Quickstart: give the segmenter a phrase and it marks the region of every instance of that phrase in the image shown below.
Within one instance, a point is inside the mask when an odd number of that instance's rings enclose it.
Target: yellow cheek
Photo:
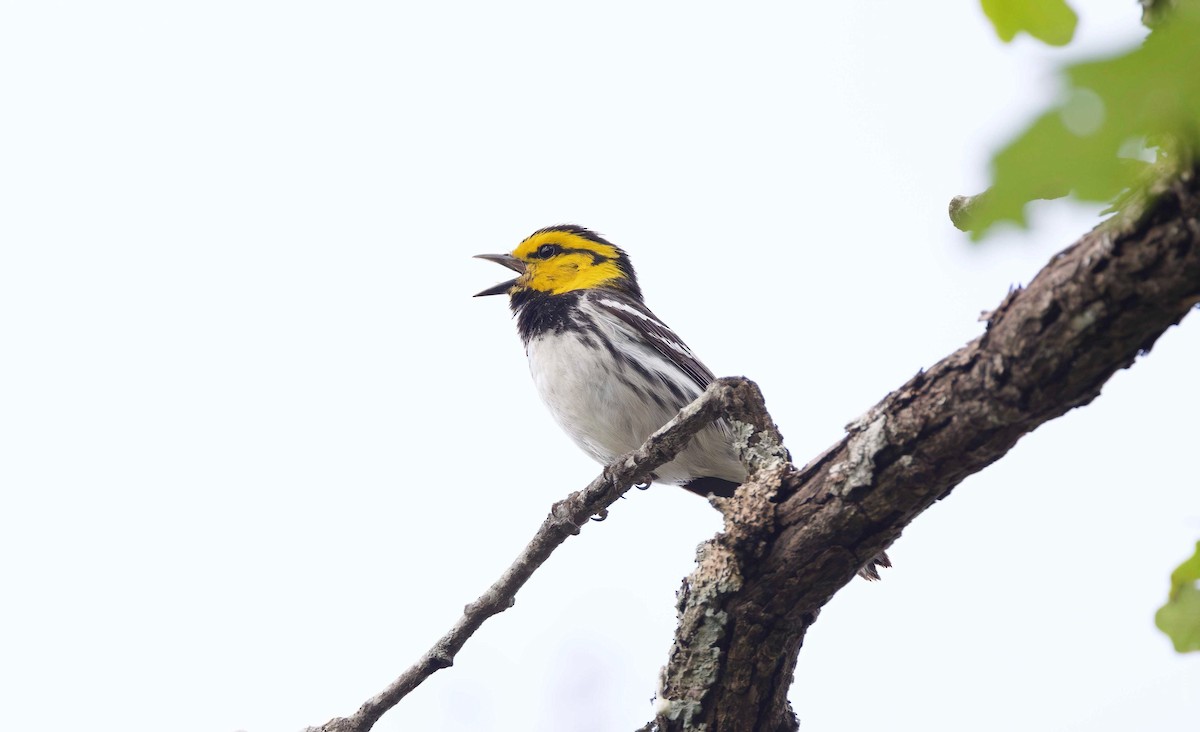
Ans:
[[[555,294],[561,294],[575,290],[589,288],[620,277],[620,273],[614,264],[608,263],[598,266],[588,266],[590,261],[582,264],[577,261],[553,262],[527,262],[527,272],[517,280],[520,286]]]

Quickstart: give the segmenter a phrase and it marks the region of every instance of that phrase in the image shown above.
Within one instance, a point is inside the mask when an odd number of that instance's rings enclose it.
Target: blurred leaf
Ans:
[[[1178,567],[1171,575],[1171,589],[1168,601],[1156,614],[1155,621],[1157,626],[1172,639],[1176,652],[1200,651],[1200,586],[1200,542],[1197,542],[1195,554]]]
[[[1104,202],[1150,183],[1149,162],[1168,154],[1187,157],[1200,146],[1200,34],[1200,13],[1193,4],[1187,13],[1183,7],[1149,36],[1140,48],[1115,57],[1069,65],[1062,70],[1067,89],[1061,101],[1035,119],[1031,125],[993,158],[993,183],[986,198],[973,205],[966,225],[975,241],[985,236],[997,222],[1010,221],[1025,227],[1024,205],[1033,200],[1072,195],[1080,200]]]
[[[991,21],[999,37],[1009,43],[1021,30],[1050,45],[1060,46],[1071,42],[1077,23],[1077,14],[1062,0],[981,0],[983,11]]]

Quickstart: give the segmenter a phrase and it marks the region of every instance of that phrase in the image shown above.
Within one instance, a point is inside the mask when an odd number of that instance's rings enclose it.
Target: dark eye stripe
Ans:
[[[572,254],[577,253],[590,255],[593,260],[593,265],[597,265],[610,260],[610,258],[592,250],[584,248],[566,248],[556,244],[544,244],[528,256],[533,259],[547,259],[562,254]]]
[[[609,260],[609,258],[599,253],[589,249],[579,248],[564,248],[561,253],[578,253],[590,255],[593,259],[593,265],[598,265]]]

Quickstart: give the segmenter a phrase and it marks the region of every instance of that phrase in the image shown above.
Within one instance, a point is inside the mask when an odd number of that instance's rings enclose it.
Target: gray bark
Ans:
[[[823,607],[867,561],[892,543],[915,517],[969,476],[1003,456],[1021,437],[1046,422],[1094,400],[1113,373],[1128,367],[1200,301],[1200,188],[1195,170],[1175,180],[1137,219],[1124,218],[1104,224],[1052,258],[1027,287],[1012,291],[988,317],[985,333],[896,390],[851,425],[845,438],[800,470],[784,465],[760,471],[731,503],[724,532],[703,546],[699,566],[679,594],[680,625],[661,683],[657,718],[643,729],[778,732],[799,726],[786,698],[805,633]]]

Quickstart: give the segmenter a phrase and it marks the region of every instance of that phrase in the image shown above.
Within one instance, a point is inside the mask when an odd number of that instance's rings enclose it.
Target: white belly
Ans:
[[[639,447],[647,437],[673,417],[684,404],[700,394],[699,388],[680,374],[675,382],[688,399],[681,401],[660,384],[648,385],[643,376],[591,339],[589,346],[577,332],[567,331],[562,333],[547,333],[530,340],[527,349],[531,372],[538,392],[559,424],[580,447],[598,462],[606,464],[619,455]],[[745,479],[745,472],[730,444],[727,429],[722,425],[707,428],[697,435],[673,461],[656,469],[656,479],[664,483],[681,484],[699,477],[716,477],[740,483]],[[637,358],[655,377],[659,373],[675,375],[675,370],[656,352],[648,349]],[[648,394],[650,387],[659,397],[658,402]]]

